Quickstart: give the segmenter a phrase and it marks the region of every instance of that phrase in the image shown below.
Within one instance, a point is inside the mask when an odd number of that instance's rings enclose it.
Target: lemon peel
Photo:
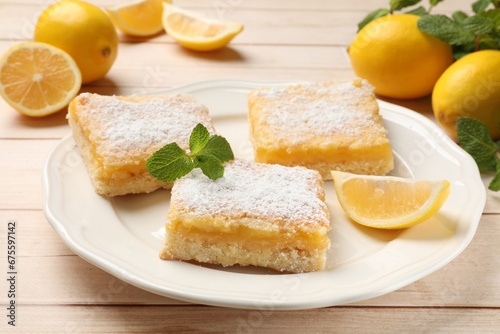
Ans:
[[[163,3],[167,0],[140,0],[133,3],[106,8],[106,11],[117,28],[126,34],[133,36],[150,36],[158,34],[164,30],[162,21]]]
[[[245,28],[242,24],[234,22],[218,20],[209,18],[202,17],[199,13],[188,11],[179,7],[164,3],[163,18],[163,25],[167,34],[185,48],[197,51],[211,51],[219,49],[230,43],[232,39],[240,33]]]
[[[40,16],[34,30],[34,41],[46,43],[64,50],[75,60],[82,74],[82,83],[85,84],[99,79],[105,76],[112,66],[117,56],[118,50],[118,35],[115,27],[106,13],[100,8],[87,2],[75,0],[64,0],[53,4],[45,9]]]

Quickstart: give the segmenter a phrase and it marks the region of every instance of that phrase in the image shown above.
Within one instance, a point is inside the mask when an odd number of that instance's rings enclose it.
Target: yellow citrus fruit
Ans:
[[[14,109],[28,116],[40,117],[54,113],[66,107],[78,92],[81,86],[81,77],[79,69],[73,59],[65,51],[44,43],[25,42],[14,45],[5,52],[0,60],[0,94]]]
[[[375,176],[359,175],[336,171],[332,171],[335,189],[339,202],[346,213],[351,219],[360,224],[371,227],[386,229],[396,229],[409,227],[422,222],[434,215],[441,207],[449,195],[450,183],[446,180],[432,181],[411,179],[387,176]]]
[[[48,43],[65,51],[75,60],[82,74],[82,82],[87,83],[102,78],[109,70],[116,59],[118,48],[118,35],[115,27],[106,13],[97,6],[79,0],[64,0],[51,5],[42,12],[35,27],[34,36],[35,41]]]
[[[149,36],[157,34],[164,30],[162,21],[163,3],[168,0],[140,0],[133,3],[123,5],[119,5],[115,7],[107,8],[106,10],[116,27],[123,32],[132,36]]]
[[[419,30],[417,24],[420,16],[408,14],[401,14],[382,17],[374,20],[361,29],[350,46],[348,51],[353,69],[358,77],[367,79],[374,87],[377,94],[398,99],[410,99],[422,97],[431,93],[435,83],[448,66],[453,63],[453,56],[451,47],[438,39]]]
[[[500,139],[500,51],[494,50],[484,50],[469,54],[461,58],[448,68],[439,79],[434,88],[432,98],[432,103],[435,116],[438,122],[453,139],[457,140],[456,121],[458,117],[471,117],[482,121],[489,129],[490,135],[495,139]]]
[[[219,49],[225,46],[237,35],[243,30],[243,25],[239,23],[211,19],[202,17],[200,14],[185,10],[164,2],[163,21],[164,28],[169,35],[181,45],[189,49],[197,51],[210,51]]]

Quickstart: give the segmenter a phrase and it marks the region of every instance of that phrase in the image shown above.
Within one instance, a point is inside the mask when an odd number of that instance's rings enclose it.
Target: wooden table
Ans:
[[[2,274],[0,278],[0,333],[85,333],[208,332],[212,333],[303,332],[450,333],[500,333],[500,194],[488,191],[486,204],[476,236],[465,251],[444,268],[404,288],[377,298],[348,305],[311,310],[266,312],[195,305],[155,295],[127,284],[81,259],[70,251],[46,220],[42,211],[41,169],[46,157],[59,141],[70,132],[63,112],[41,119],[24,118],[0,99],[0,264]],[[128,94],[155,91],[202,80],[222,79],[273,80],[340,80],[354,77],[345,49],[355,35],[357,22],[369,11],[386,5],[389,0],[355,1],[315,1],[215,0],[206,1],[178,0],[176,4],[222,18],[245,23],[245,30],[229,47],[213,53],[194,53],[181,48],[166,35],[145,39],[122,37],[118,57],[112,69],[104,79],[82,87],[82,91],[110,94]],[[53,0],[0,0],[0,54],[14,43],[31,39],[34,25],[40,12]],[[17,262],[16,327],[7,325],[8,282],[6,241],[9,220],[17,221]],[[429,98],[414,101],[391,101],[414,109],[432,118]],[[471,1],[447,0],[434,10],[449,13],[456,9],[468,9]],[[121,1],[89,1],[104,7]],[[492,175],[482,175],[486,185]]]

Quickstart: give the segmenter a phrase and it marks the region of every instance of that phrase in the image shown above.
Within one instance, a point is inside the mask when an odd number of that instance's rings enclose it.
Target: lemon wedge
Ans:
[[[163,9],[163,3],[167,0],[140,0],[133,3],[107,8],[106,11],[114,24],[118,29],[126,34],[133,36],[150,36],[155,35],[163,31],[162,15]]]
[[[217,20],[203,17],[199,14],[194,12],[185,10],[167,3],[163,3],[163,25],[165,30],[173,39],[186,48],[197,51],[210,51],[219,49],[225,46],[237,35],[243,30],[243,25],[239,23]]]
[[[81,73],[75,61],[64,51],[48,44],[36,42],[25,42],[14,45],[5,52],[0,60],[0,95],[15,109],[25,115],[36,117],[45,116],[56,112],[66,107],[79,91],[82,81]]]
[[[450,182],[446,180],[429,181],[387,176],[375,176],[359,175],[336,171],[332,171],[335,190],[339,201],[349,218],[362,225],[384,229],[397,229],[409,227],[425,221],[438,212],[449,195],[450,189]]]

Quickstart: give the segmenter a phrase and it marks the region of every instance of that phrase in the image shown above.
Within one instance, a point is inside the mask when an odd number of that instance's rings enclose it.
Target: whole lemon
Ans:
[[[117,57],[118,45],[118,35],[114,26],[109,17],[97,6],[79,0],[65,0],[51,5],[43,11],[39,18],[34,31],[34,40],[38,42],[45,42],[66,51],[76,62],[82,74],[82,83],[87,83],[103,77],[109,70]]]
[[[401,14],[382,17],[374,20],[361,29],[350,46],[348,51],[353,69],[358,77],[367,79],[374,87],[377,94],[398,99],[410,99],[422,97],[431,93],[435,83],[447,67],[452,64],[454,60],[451,47],[446,43],[419,30],[417,24],[420,16],[408,14]]]
[[[469,54],[458,60],[446,70],[435,85],[432,96],[433,111],[438,122],[453,139],[457,140],[456,120],[460,117],[471,117],[482,121],[488,128],[491,136],[495,139],[500,139],[500,50],[484,50]]]

